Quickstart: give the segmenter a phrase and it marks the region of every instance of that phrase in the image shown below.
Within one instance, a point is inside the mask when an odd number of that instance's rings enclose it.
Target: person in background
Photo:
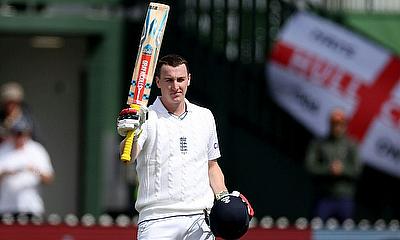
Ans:
[[[16,215],[20,214],[35,215],[39,215],[43,214],[45,210],[43,201],[40,195],[39,187],[43,184],[48,184],[52,182],[54,177],[54,172],[49,155],[45,148],[39,143],[31,139],[31,135],[32,127],[31,123],[24,118],[20,118],[9,129],[9,136],[0,146],[0,214],[11,214]]]
[[[328,136],[322,139],[316,139],[311,142],[306,153],[306,168],[312,176],[316,192],[316,204],[314,210],[314,217],[319,217],[325,221],[329,218],[335,218],[341,222],[346,219],[354,217],[355,205],[354,197],[357,179],[361,170],[357,146],[346,134],[347,124],[347,119],[345,113],[342,109],[334,108],[329,117],[330,129]]]
[[[22,118],[27,121],[33,126],[33,119],[24,101],[24,91],[22,87],[19,83],[15,82],[7,82],[0,86],[0,102],[1,106],[0,113],[0,142],[4,140],[7,136],[8,131],[13,124]]]

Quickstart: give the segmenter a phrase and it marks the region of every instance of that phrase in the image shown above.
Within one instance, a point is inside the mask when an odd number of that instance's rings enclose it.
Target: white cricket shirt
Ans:
[[[159,97],[149,108],[149,117],[143,126],[143,132],[138,140],[138,144],[141,151],[136,162],[136,166],[139,182],[138,198],[135,206],[139,213],[139,222],[146,220],[178,215],[186,215],[202,213],[204,209],[212,207],[214,195],[209,183],[208,170],[208,161],[219,158],[220,154],[214,117],[210,110],[190,103],[185,99],[187,110],[186,116],[181,119],[168,113]]]
[[[27,169],[30,166],[45,174],[52,174],[53,170],[48,153],[40,143],[30,140],[20,149],[15,149],[11,143],[7,142],[2,144],[0,148],[0,172],[5,171],[18,171],[16,174],[4,176],[0,183],[0,213],[25,213],[44,214],[44,205],[39,193],[40,178],[38,175]]]

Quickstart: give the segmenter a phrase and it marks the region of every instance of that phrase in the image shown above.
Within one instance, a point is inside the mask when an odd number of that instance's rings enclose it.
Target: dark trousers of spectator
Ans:
[[[317,201],[317,203],[314,215],[321,218],[324,222],[325,221],[330,218],[336,218],[339,222],[343,222],[345,220],[349,218],[353,218],[354,214],[355,206],[354,202],[352,198],[331,198],[325,197],[327,198],[322,198]]]

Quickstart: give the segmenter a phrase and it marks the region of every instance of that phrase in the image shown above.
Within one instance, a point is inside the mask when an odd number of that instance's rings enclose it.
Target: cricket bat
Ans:
[[[138,112],[141,106],[147,106],[149,98],[155,70],[162,41],[169,12],[169,6],[164,4],[150,2],[147,12],[141,36],[134,69],[127,101],[127,104]],[[125,144],[121,157],[121,161],[128,162],[131,160],[131,150],[134,137],[134,131],[129,131],[126,137]]]

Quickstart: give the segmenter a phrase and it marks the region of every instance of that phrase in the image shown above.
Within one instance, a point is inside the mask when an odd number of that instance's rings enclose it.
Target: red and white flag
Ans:
[[[304,12],[300,12],[289,18],[279,35],[268,62],[266,70],[269,88],[274,99],[285,109],[316,135],[323,136],[328,133],[328,116],[333,107],[340,107],[344,109],[349,117],[348,134],[360,144],[360,156],[364,162],[391,174],[400,177],[400,58],[382,47],[326,19]]]

